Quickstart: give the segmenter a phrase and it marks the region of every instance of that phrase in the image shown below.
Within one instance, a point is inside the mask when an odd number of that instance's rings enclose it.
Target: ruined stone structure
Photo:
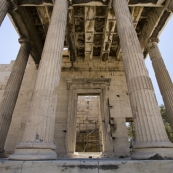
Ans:
[[[7,157],[11,160],[50,160],[60,158],[72,158],[95,157],[104,158],[125,157],[129,156],[133,159],[149,159],[156,156],[173,159],[173,144],[168,140],[159,110],[151,80],[148,74],[144,61],[149,53],[171,123],[173,128],[173,90],[172,83],[157,45],[159,35],[173,13],[173,0],[165,0],[85,0],[0,0],[0,25],[7,12],[20,37],[19,41],[21,45],[16,61],[9,65],[0,66],[1,97],[0,110],[0,157]],[[126,125],[130,120],[135,122],[136,141],[131,154],[130,150]]]

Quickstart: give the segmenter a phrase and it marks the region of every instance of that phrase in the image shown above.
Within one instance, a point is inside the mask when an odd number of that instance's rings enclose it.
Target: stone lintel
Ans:
[[[98,85],[104,84],[102,85],[110,86],[111,79],[109,78],[87,78],[89,79],[85,78],[81,78],[83,79],[66,79],[67,85],[67,89],[71,89],[69,88],[73,85],[77,85],[78,87],[81,83],[82,87],[84,84],[89,84],[96,85],[100,84]]]

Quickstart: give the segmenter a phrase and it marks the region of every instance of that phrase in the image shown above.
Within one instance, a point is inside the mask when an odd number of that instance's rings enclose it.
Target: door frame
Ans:
[[[111,141],[109,133],[108,134],[107,129],[109,125],[109,116],[108,99],[107,92],[109,88],[111,79],[109,78],[93,78],[87,79],[81,78],[83,79],[66,79],[67,84],[67,88],[69,91],[68,113],[67,120],[67,126],[66,141],[66,145],[67,155],[73,154],[75,153],[76,137],[77,107],[78,95],[83,94],[88,95],[92,94],[99,95],[100,97],[100,107],[101,119],[102,125],[101,123],[102,133],[102,143],[103,147],[102,148],[103,152],[105,152],[109,150]]]

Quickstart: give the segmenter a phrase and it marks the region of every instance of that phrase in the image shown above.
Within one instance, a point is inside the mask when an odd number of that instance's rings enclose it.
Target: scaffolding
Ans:
[[[76,152],[101,152],[102,150],[102,140],[100,138],[101,135],[98,133],[101,133],[99,129],[99,126],[98,117],[94,117],[93,116],[91,121],[91,119],[86,121],[87,120],[83,120],[82,122],[77,123],[77,127],[76,144]],[[94,118],[96,119],[94,120],[93,118]]]

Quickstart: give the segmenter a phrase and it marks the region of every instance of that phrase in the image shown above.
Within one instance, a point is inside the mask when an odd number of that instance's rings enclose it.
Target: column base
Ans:
[[[161,160],[168,159],[173,160],[173,148],[146,148],[142,149],[134,149],[132,154],[131,157],[132,159],[139,160]]]
[[[68,153],[63,157],[68,158],[77,158],[77,154],[74,152],[70,152],[72,153]]]
[[[54,150],[48,149],[16,149],[14,154],[10,155],[9,158],[11,160],[55,160],[57,159],[57,155],[56,152],[52,151]]]
[[[100,158],[110,158],[114,157],[114,152],[113,151],[111,152],[102,152],[102,155],[101,153]]]
[[[75,152],[73,153],[67,153],[65,156],[65,158],[103,158],[101,156],[101,152]]]
[[[173,143],[169,142],[148,142],[146,143],[137,143],[134,145],[134,149],[138,149],[149,148],[173,148]]]

